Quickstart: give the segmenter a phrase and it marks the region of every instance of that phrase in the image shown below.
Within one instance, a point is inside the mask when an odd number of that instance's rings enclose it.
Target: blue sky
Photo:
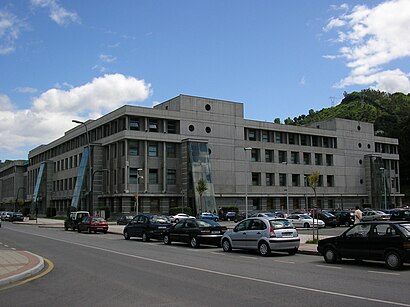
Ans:
[[[410,0],[363,1],[330,1],[212,0],[204,1],[160,0],[156,1],[142,0],[87,0],[58,1],[54,0],[0,1],[0,159],[26,159],[29,150],[58,138],[75,125],[70,119],[88,120],[96,118],[125,104],[149,107],[181,94],[215,98],[245,103],[245,118],[268,121],[307,114],[310,109],[318,110],[339,103],[345,91],[349,92],[371,87],[390,92],[410,92],[409,70],[410,43],[407,36],[410,31]]]

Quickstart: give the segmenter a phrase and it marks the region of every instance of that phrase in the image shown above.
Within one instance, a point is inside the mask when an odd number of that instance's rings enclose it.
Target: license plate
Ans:
[[[219,234],[221,232],[219,231],[213,231],[210,233],[215,234]]]
[[[158,229],[166,229],[166,227],[164,226],[159,226]]]
[[[294,234],[291,232],[283,232],[282,235],[285,236],[291,236]]]

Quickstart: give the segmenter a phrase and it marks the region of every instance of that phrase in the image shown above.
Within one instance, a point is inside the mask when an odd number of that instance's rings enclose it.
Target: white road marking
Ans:
[[[328,268],[337,269],[343,269],[340,267],[326,265],[315,265],[318,267]]]
[[[295,264],[295,262],[291,261],[276,260],[273,261],[283,263],[291,264]]]
[[[11,248],[12,250],[16,250],[16,248]]]
[[[252,259],[255,260],[259,258],[248,256],[240,256],[239,257],[248,259]]]
[[[147,257],[129,254],[117,251],[85,244],[73,242],[61,239],[54,238],[43,235],[36,234],[15,230],[11,230],[14,231],[31,235],[41,237],[52,240],[97,250],[142,260],[186,269],[227,277],[267,284],[283,287],[300,290],[317,293],[325,294],[333,296],[343,297],[365,301],[402,306],[410,307],[410,304],[391,301],[343,293],[306,287],[290,284],[261,279],[240,275],[228,273],[186,265],[156,259],[148,258]]]
[[[216,252],[211,252],[209,253],[219,255],[226,256],[226,253]]]
[[[387,272],[377,271],[368,271],[369,273],[382,274],[391,275],[400,276],[400,274],[398,273]]]

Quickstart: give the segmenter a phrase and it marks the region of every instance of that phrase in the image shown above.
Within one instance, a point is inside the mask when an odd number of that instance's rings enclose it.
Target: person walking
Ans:
[[[356,224],[360,222],[361,222],[362,218],[362,212],[359,207],[360,206],[356,206],[356,211],[355,209],[354,215],[355,219],[354,224]]]

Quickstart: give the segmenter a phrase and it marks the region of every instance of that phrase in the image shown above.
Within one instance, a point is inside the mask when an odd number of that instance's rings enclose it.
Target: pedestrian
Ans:
[[[362,212],[359,207],[360,206],[356,206],[356,209],[354,213],[355,219],[354,224],[356,224],[360,222],[361,222],[362,218]]]

